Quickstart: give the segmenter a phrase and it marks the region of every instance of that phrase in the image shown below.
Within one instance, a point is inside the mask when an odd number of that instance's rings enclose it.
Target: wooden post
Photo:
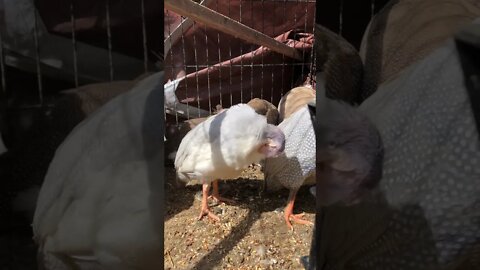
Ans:
[[[302,60],[300,53],[295,49],[284,44],[258,31],[229,18],[219,13],[201,5],[190,0],[164,0],[165,8],[183,16],[191,18],[191,19],[204,24],[210,27],[244,40],[251,43],[267,47],[273,51],[298,60]]]
[[[185,32],[193,25],[194,21],[188,18],[186,18],[176,27],[164,41],[164,55],[167,55],[170,50],[172,45],[176,43],[183,33]],[[204,0],[200,2],[200,5],[202,5],[206,6],[211,2],[214,0]]]

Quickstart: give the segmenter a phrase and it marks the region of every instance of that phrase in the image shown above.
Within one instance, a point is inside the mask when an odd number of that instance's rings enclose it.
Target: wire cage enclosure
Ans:
[[[225,33],[209,26],[181,16],[169,10],[165,10],[165,50],[166,98],[166,123],[177,123],[183,120],[211,115],[217,105],[226,108],[238,103],[245,103],[254,98],[261,98],[277,105],[282,95],[289,90],[306,82],[311,83],[313,71],[313,33],[315,14],[315,1],[283,1],[278,0],[264,1],[220,1],[206,0],[199,3],[229,18],[297,50],[302,57],[296,59],[274,52],[270,48],[252,43]]]
[[[44,0],[35,1],[31,0],[12,1],[4,0],[1,7],[3,18],[1,33],[2,37],[2,73],[6,67],[11,67],[31,73],[36,73],[38,77],[38,98],[40,103],[43,99],[41,91],[47,86],[42,84],[42,77],[65,81],[76,86],[94,82],[133,79],[144,72],[156,70],[154,63],[161,59],[157,59],[161,41],[152,24],[158,24],[158,19],[154,18],[161,6],[153,1],[140,1],[134,4],[127,4],[116,1],[85,2],[69,1],[59,4]],[[4,91],[10,91],[8,85],[8,73],[2,77]]]
[[[114,0],[94,1],[6,0],[0,0],[0,133],[8,152],[0,156],[1,218],[4,222],[1,231],[10,235],[2,239],[6,244],[1,257],[0,264],[5,269],[35,269],[35,253],[32,240],[31,220],[12,214],[11,209],[16,196],[27,190],[41,186],[48,168],[57,148],[76,125],[114,97],[131,89],[135,82],[147,74],[160,70],[162,41],[159,30],[161,23],[161,2],[148,0],[132,1],[118,1]]]
[[[53,103],[57,100],[61,91],[95,83],[133,80],[146,73],[159,70],[161,37],[157,33],[160,23],[160,2],[145,0],[129,3],[122,1],[66,1],[59,4],[48,0],[23,0],[19,1],[1,0],[0,5],[1,18],[0,31],[0,71],[1,75],[0,108],[4,119],[8,109],[9,118],[27,114],[29,118],[38,117],[44,109],[54,107]],[[7,141],[14,140],[14,129],[7,130],[5,122],[2,122],[2,133]],[[95,94],[103,92],[108,94],[109,90],[95,90]]]
[[[165,146],[166,162],[169,166],[184,134],[182,128],[186,124],[199,122],[223,109],[241,103],[246,103],[256,98],[265,100],[277,106],[283,95],[295,87],[308,85],[315,90],[314,42],[315,0],[266,0],[262,1],[248,0],[203,0],[194,5],[180,0],[178,5],[186,8],[178,12],[166,4],[164,14],[164,48],[166,141]],[[297,252],[292,252],[287,247],[272,244],[288,232],[275,233],[276,227],[284,225],[276,210],[285,203],[286,196],[277,196],[274,200],[258,195],[262,175],[257,166],[251,166],[240,179],[222,182],[220,187],[228,198],[238,198],[239,205],[249,201],[249,206],[219,206],[214,209],[221,209],[225,225],[189,221],[197,212],[198,204],[194,203],[198,186],[179,190],[168,182],[174,182],[175,173],[173,168],[167,168],[167,212],[165,219],[165,269],[251,269],[256,265],[267,268],[276,266],[280,269],[295,269],[301,265],[299,259],[301,255],[307,255],[310,243],[311,228],[305,226],[295,237]],[[306,207],[310,218],[312,214],[313,197],[298,205]],[[221,15],[211,15],[210,9]],[[272,258],[268,256],[273,252],[278,252]],[[201,17],[205,14],[210,14],[208,18]],[[173,7],[175,1],[169,1]],[[183,252],[184,245],[188,247]]]

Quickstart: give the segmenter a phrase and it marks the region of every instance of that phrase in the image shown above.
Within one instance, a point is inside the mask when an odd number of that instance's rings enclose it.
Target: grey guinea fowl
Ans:
[[[328,205],[339,202],[343,202],[347,204],[354,204],[360,202],[363,197],[378,184],[382,176],[382,168],[384,153],[382,139],[379,132],[366,115],[350,105],[340,101],[331,100],[325,97],[324,90],[320,90],[317,115],[318,119],[317,128],[317,150],[316,154],[318,199],[322,205]]]
[[[382,173],[384,153],[382,139],[378,130],[372,123],[367,116],[352,105],[361,100],[362,91],[367,91],[362,84],[363,76],[363,64],[355,48],[341,37],[317,23],[315,29],[318,40],[315,44],[314,48],[317,55],[316,63],[320,70],[316,73],[318,98],[317,105],[317,155],[316,159],[317,167],[317,196],[322,205],[327,205],[339,202],[350,204],[359,203],[364,195],[377,186],[382,177]]]
[[[215,115],[202,122],[186,134],[179,146],[175,160],[175,167],[179,178],[186,182],[195,179],[201,180],[203,185],[202,208],[198,219],[206,215],[215,220],[220,220],[208,208],[207,199],[211,182],[213,181],[213,198],[219,201],[227,201],[218,195],[218,179],[226,179],[238,177],[245,168],[267,157],[273,157],[283,152],[285,145],[285,137],[282,131],[277,127],[268,123],[265,117],[256,113],[253,108],[245,104],[238,104]]]
[[[480,5],[478,1],[393,1],[393,6],[378,13],[372,21],[372,31],[365,33],[364,40],[376,40],[375,44],[366,44],[366,51],[382,49],[372,61],[382,63],[378,70],[381,80],[378,90],[361,105],[360,109],[368,114],[381,132],[385,147],[385,157],[383,178],[380,187],[381,195],[377,203],[358,208],[356,212],[343,208],[328,209],[322,231],[328,235],[328,243],[324,242],[322,246],[329,269],[480,269],[480,231],[479,227],[480,213],[479,203],[480,185],[480,144],[471,102],[477,101],[468,95],[469,71],[462,68],[462,61],[473,57],[464,57],[460,51],[461,47],[451,36],[461,22],[480,16]],[[387,62],[380,55],[389,55],[394,51],[396,56]],[[480,29],[480,19],[469,26]],[[439,45],[439,33],[444,41]],[[404,43],[406,37],[412,39]],[[373,56],[367,54],[365,60]],[[429,52],[423,50],[427,45]],[[345,238],[345,233],[352,237]]]
[[[313,174],[317,167],[317,179],[318,196],[321,203],[326,205],[341,202],[351,204],[359,202],[366,193],[377,185],[381,178],[383,157],[383,145],[379,132],[366,116],[351,105],[358,102],[362,88],[363,65],[355,49],[347,42],[329,30],[317,24],[315,29],[318,40],[315,46],[317,65],[324,75],[323,83],[317,72],[318,97],[317,128],[318,137],[316,145],[312,122],[306,105],[286,119],[279,126],[286,135],[286,142],[285,154],[278,158],[266,160],[265,177],[266,181],[275,180],[290,190],[288,201],[284,214],[287,225],[292,228],[289,217],[298,223],[307,223],[293,213],[293,206],[298,189],[304,182],[307,177]]]
[[[287,204],[284,211],[284,216],[287,226],[291,229],[293,228],[290,222],[291,217],[296,223],[305,224],[313,224],[301,218],[303,214],[297,215],[293,214],[295,198],[298,190],[304,183],[306,179],[314,180],[315,172],[315,159],[316,147],[314,131],[307,105],[303,105],[289,117],[283,120],[278,126],[285,135],[286,140],[284,153],[278,157],[265,160],[265,167],[264,169],[265,181],[272,184],[279,183],[284,187],[290,190]]]

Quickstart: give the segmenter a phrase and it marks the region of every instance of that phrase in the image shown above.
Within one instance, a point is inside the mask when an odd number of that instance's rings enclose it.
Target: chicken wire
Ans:
[[[35,254],[30,223],[25,222],[20,213],[13,212],[12,202],[18,194],[34,186],[41,185],[55,150],[74,127],[96,109],[113,97],[132,88],[133,80],[145,74],[162,69],[157,64],[163,60],[157,57],[162,39],[158,31],[161,26],[161,2],[148,0],[132,1],[104,0],[66,1],[38,0],[0,0],[0,135],[8,150],[2,157],[0,164],[1,184],[0,219],[7,225],[2,227],[0,269],[36,269]],[[74,95],[61,94],[67,88]],[[97,86],[101,82],[111,82]]]
[[[233,38],[227,39],[225,34],[210,30],[204,25],[193,22],[191,30],[196,35],[191,35],[193,46],[193,64],[186,61],[188,34],[187,30],[173,47],[180,48],[184,67],[193,79],[185,81],[184,92],[191,88],[200,94],[201,71],[205,73],[207,99],[181,100],[184,104],[203,110],[210,116],[214,107],[218,104],[225,108],[240,102],[246,102],[256,97],[265,99],[277,105],[281,95],[294,87],[306,82],[315,83],[314,51],[308,48],[309,44],[300,40],[313,33],[315,18],[315,1],[290,0],[236,1],[223,1],[228,3],[228,16],[250,26],[248,22],[256,19],[254,11],[265,10],[265,6],[271,5],[276,9],[280,9],[280,13],[261,12],[260,23],[257,30],[274,38],[282,37],[284,42],[290,41],[289,45],[300,50],[304,61],[295,61],[285,56],[272,53],[279,62],[269,63],[267,55],[268,49],[245,43]],[[115,65],[116,60],[115,45],[112,35],[111,1],[103,1],[104,8],[101,12],[105,18],[105,32],[107,55],[104,60],[106,68],[102,76],[91,80],[86,79],[82,74],[80,48],[77,26],[77,5],[75,1],[69,1],[69,13],[65,15],[70,22],[70,35],[71,49],[68,53],[72,61],[71,70],[65,77],[72,83],[72,87],[95,81],[107,80],[129,79],[133,76],[119,71]],[[24,55],[33,58],[33,69],[28,70],[36,75],[37,99],[33,106],[45,106],[45,78],[54,65],[42,56],[44,52],[40,42],[48,32],[37,10],[30,5],[31,1],[16,1],[17,4],[27,6],[22,11],[27,19],[26,27],[28,34],[19,47],[25,50]],[[2,91],[2,101],[17,86],[8,84],[8,67],[17,67],[11,57],[11,52],[15,49],[7,30],[3,29],[0,33],[0,67]],[[140,7],[142,24],[138,30],[142,35],[142,39],[137,41],[143,46],[143,57],[141,65],[136,65],[131,74],[137,75],[143,72],[152,71],[152,54],[149,50],[146,26],[146,15],[145,0],[137,2]],[[170,113],[176,123],[183,120],[203,116],[198,114],[186,114]],[[231,90],[234,83],[231,75],[236,68],[240,70],[239,92]],[[175,68],[168,60],[174,58],[173,54],[166,54],[164,70],[167,74]],[[282,25],[290,21],[301,26],[294,29],[281,29]],[[248,54],[258,50],[259,62],[249,61]],[[212,68],[225,65],[229,63],[228,68],[212,75]],[[220,99],[211,94],[217,79],[220,95]],[[257,79],[271,83],[266,85],[261,84],[259,89],[253,89]],[[213,42],[215,48],[201,50],[201,44],[210,44]],[[215,10],[222,1],[217,0],[213,0],[210,7]],[[272,24],[270,33],[266,23],[269,16],[276,23]],[[292,12],[290,5],[298,5],[297,12]],[[233,3],[238,3],[238,13],[234,13]],[[280,81],[280,89],[274,88],[274,81]],[[171,33],[173,26],[166,26],[167,34]],[[227,51],[223,52],[220,44],[226,44]],[[342,22],[342,11],[337,18]],[[290,71],[295,71],[295,76],[288,75]],[[200,34],[212,31],[213,35]],[[203,52],[205,62],[200,61]],[[340,34],[344,24],[340,23]],[[7,22],[2,28],[10,26]],[[178,78],[172,76],[173,81]],[[278,73],[269,70],[275,69]],[[254,76],[258,72],[258,78]],[[235,62],[236,57],[239,61]]]
[[[160,40],[152,34],[152,28],[147,32],[147,20],[152,20],[152,15],[157,15],[160,4],[153,1],[140,0],[133,3],[126,3],[112,0],[79,2],[72,0],[58,5],[48,0],[1,0],[0,5],[0,11],[3,15],[0,27],[0,66],[2,94],[2,100],[12,96],[17,85],[8,83],[9,68],[36,75],[36,100],[23,108],[48,106],[44,102],[46,94],[44,88],[46,87],[45,78],[64,81],[71,87],[77,87],[89,83],[133,79],[144,73],[160,69],[154,62],[160,63],[164,59],[156,59]],[[118,33],[120,28],[133,28],[142,36],[137,40],[132,40],[127,46],[128,33]],[[130,49],[129,45],[138,43],[135,48]],[[141,54],[135,51],[141,47]]]
[[[257,1],[233,0],[225,1],[213,0],[211,1],[197,1],[209,8],[299,50],[302,56],[302,61],[293,60],[286,56],[271,52],[268,48],[251,44],[214,30],[203,24],[192,21],[165,9],[164,37],[171,49],[165,56],[164,68],[166,76],[166,122],[177,124],[184,120],[212,115],[217,105],[227,108],[238,103],[245,103],[254,98],[261,98],[277,105],[282,95],[292,88],[305,83],[314,84],[313,49],[313,33],[315,17],[315,0],[271,0]],[[181,34],[176,42],[166,38],[179,30]]]

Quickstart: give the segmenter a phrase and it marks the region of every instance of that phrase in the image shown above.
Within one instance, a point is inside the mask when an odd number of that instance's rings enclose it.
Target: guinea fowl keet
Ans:
[[[194,179],[201,180],[203,189],[202,206],[199,219],[206,215],[215,220],[220,220],[217,216],[210,212],[207,201],[210,185],[213,181],[213,198],[220,201],[228,201],[218,195],[218,179],[229,179],[238,177],[250,164],[258,162],[263,159],[276,156],[282,153],[285,147],[285,136],[279,128],[267,123],[265,116],[257,114],[253,108],[245,104],[237,104],[207,119],[188,132],[181,142],[177,152],[175,162],[178,178],[186,182]]]

